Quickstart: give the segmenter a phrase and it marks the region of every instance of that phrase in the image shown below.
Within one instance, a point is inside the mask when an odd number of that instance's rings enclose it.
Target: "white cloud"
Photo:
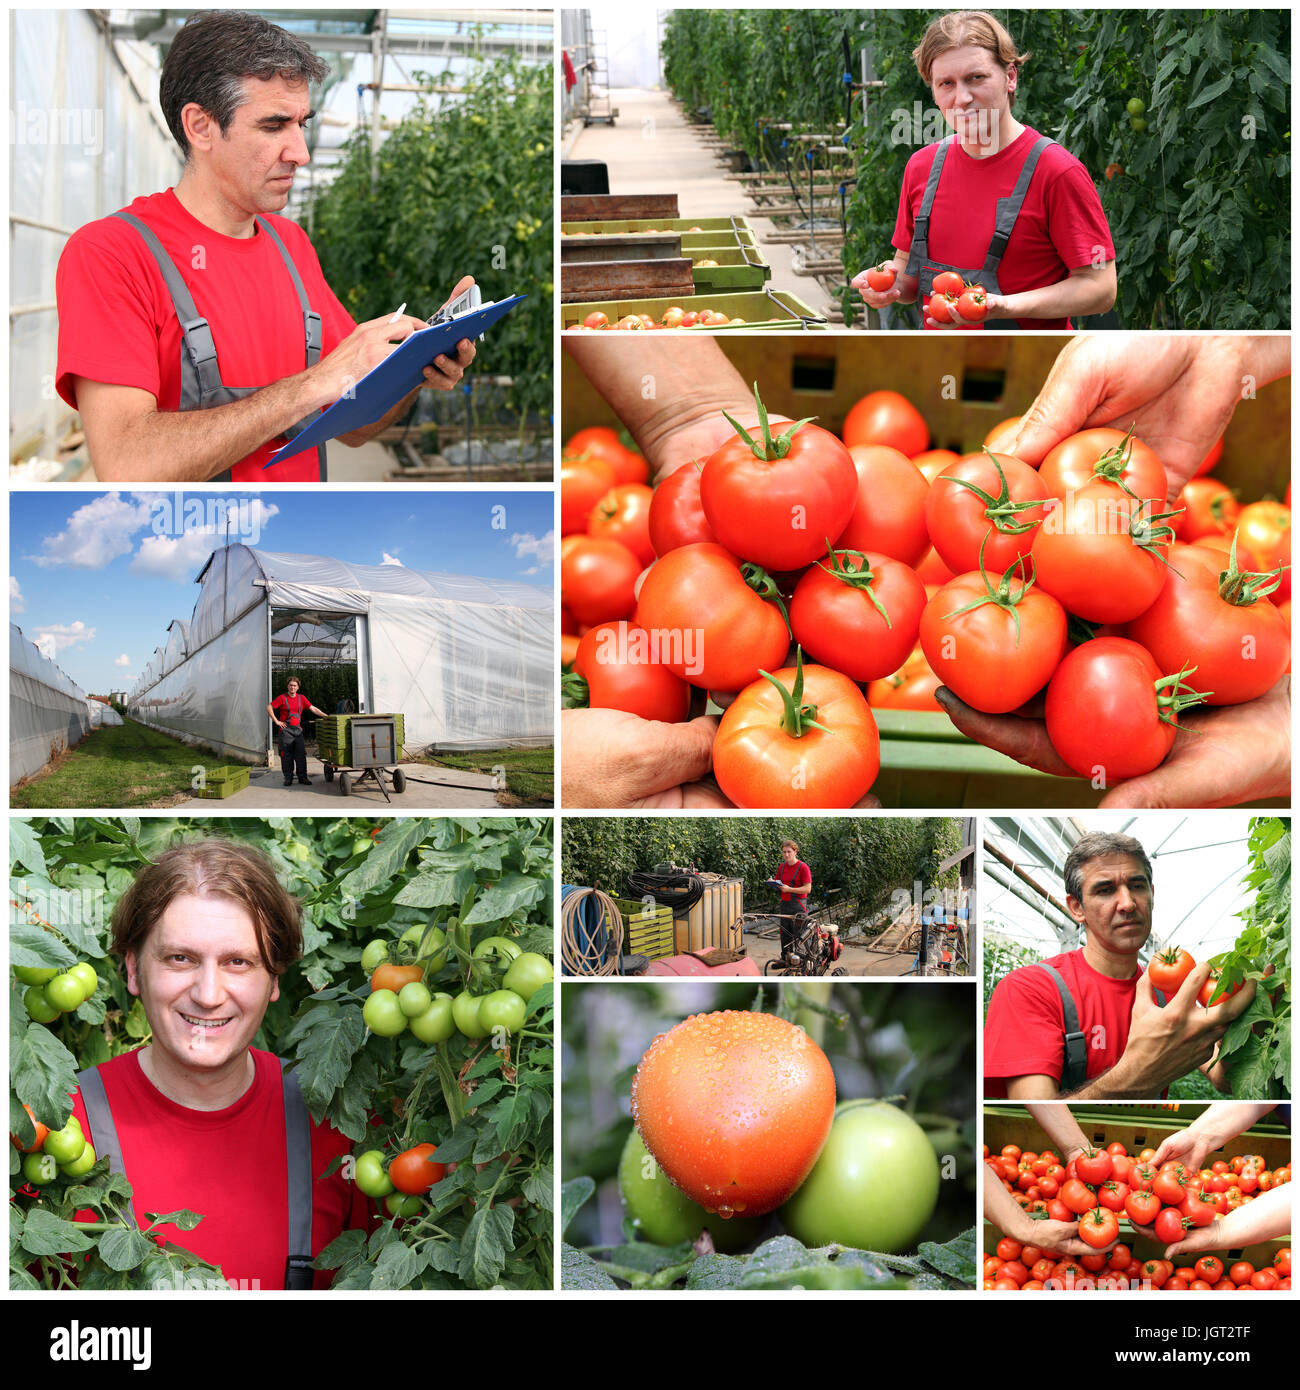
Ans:
[[[35,634],[32,639],[42,653],[51,659],[56,659],[67,651],[93,641],[96,635],[96,629],[88,627],[78,619],[71,624],[48,625],[35,630]]]
[[[403,567],[403,562],[398,558],[385,552],[381,564],[400,567]]]
[[[18,580],[12,574],[9,578],[9,587],[10,609],[11,615],[25,612],[25,603]]]
[[[124,653],[116,658],[113,664],[116,666],[125,668],[130,667],[131,663],[130,658]]]
[[[538,562],[524,570],[523,575],[551,574],[553,569],[554,549],[554,533],[552,529],[540,538],[531,533],[514,533],[508,539],[508,544],[513,548],[516,558],[523,560],[532,557]]]
[[[213,506],[217,499],[205,499],[202,513],[181,516],[187,528],[179,535],[166,533],[151,535],[143,540],[129,567],[131,573],[160,578],[177,583],[187,583],[196,578],[213,552],[228,542],[260,545],[263,528],[280,510],[277,506],[263,502],[261,498],[239,499],[238,510],[232,509],[227,519]]]
[[[42,567],[63,566],[95,570],[107,567],[114,560],[131,552],[133,535],[150,523],[151,505],[141,500],[129,501],[115,493],[99,496],[77,510],[68,518],[66,529],[53,536],[43,537],[41,555],[25,557]]]

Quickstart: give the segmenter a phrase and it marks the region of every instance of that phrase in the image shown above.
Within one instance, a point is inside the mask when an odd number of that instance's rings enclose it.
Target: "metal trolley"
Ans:
[[[386,799],[391,800],[385,780],[385,773],[390,774],[393,793],[402,794],[406,787],[406,775],[399,765],[401,749],[397,729],[398,715],[353,715],[348,718],[348,740],[352,759],[346,767],[328,760],[324,760],[324,775],[327,782],[333,781],[336,771],[339,775],[339,791],[342,796],[349,796],[353,789],[373,779]]]

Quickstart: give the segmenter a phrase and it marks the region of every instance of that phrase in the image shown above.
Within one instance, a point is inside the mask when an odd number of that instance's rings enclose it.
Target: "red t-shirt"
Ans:
[[[1099,250],[1104,261],[1116,256],[1098,192],[1084,164],[1056,143],[1041,154],[997,272],[1003,295],[1040,288],[1066,280],[1070,271],[1094,264]],[[1009,196],[1039,133],[1027,127],[1008,147],[986,158],[975,159],[954,142],[948,148],[930,216],[928,240],[930,262],[975,270],[984,265],[995,228],[997,199]],[[938,146],[936,142],[914,153],[906,166],[893,239],[895,248],[909,252],[917,216]],[[1070,329],[1068,318],[1016,320],[1023,329]]]
[[[288,1246],[287,1203],[287,1159],[281,1067],[272,1053],[251,1049],[257,1068],[253,1085],[235,1104],[219,1111],[195,1111],[166,1098],[144,1075],[136,1052],[121,1055],[99,1066],[121,1148],[125,1175],[133,1186],[135,1216],[188,1209],[204,1216],[193,1232],[163,1225],[156,1234],[219,1267],[233,1286],[242,1289],[283,1289]],[[313,1195],[312,1256],[316,1256],[346,1229],[369,1229],[372,1214],[366,1199],[338,1168],[329,1178],[316,1178]],[[335,1158],[350,1153],[351,1141],[330,1126],[310,1120],[312,1173],[320,1176]],[[79,1091],[73,1094],[74,1112],[91,1143],[95,1143]],[[329,1288],[330,1272],[316,1271],[315,1288]]]
[[[1058,1080],[1064,1067],[1064,1008],[1056,984],[1045,970],[1035,966],[1015,969],[996,984],[991,998],[984,1027],[984,1095],[989,1098],[1006,1098],[1008,1078],[1030,1075],[1045,1075]],[[1096,972],[1086,961],[1081,949],[1044,961],[1059,970],[1071,994],[1085,1039],[1087,1080],[1093,1078],[1117,1063],[1126,1048],[1140,969],[1130,980],[1117,980]]]
[[[811,871],[804,861],[797,861],[793,864],[788,864],[782,861],[774,876],[781,883],[794,886],[802,886],[811,883]],[[798,896],[782,890],[780,897],[781,902],[796,901],[806,905],[806,896]]]
[[[114,216],[83,225],[66,243],[55,278],[60,328],[56,388],[67,404],[77,407],[74,376],[141,389],[155,397],[159,411],[177,411],[180,402],[182,337],[177,314],[156,261],[136,229]],[[249,238],[226,237],[195,219],[170,190],[137,198],[126,210],[153,229],[189,288],[197,310],[211,325],[223,384],[232,387],[262,387],[305,370],[305,348],[302,315],[293,284],[279,251],[259,230]],[[356,324],[327,285],[306,231],[287,218],[267,215],[299,271],[310,307],[321,316],[322,358],[352,331]],[[264,472],[262,467],[285,440],[270,440],[230,470],[233,481],[319,482],[316,452],[310,450]]]
[[[294,696],[283,694],[276,697],[272,702],[272,709],[279,716],[283,716],[289,725],[295,727],[300,726],[302,715],[310,708],[310,701],[301,692]]]

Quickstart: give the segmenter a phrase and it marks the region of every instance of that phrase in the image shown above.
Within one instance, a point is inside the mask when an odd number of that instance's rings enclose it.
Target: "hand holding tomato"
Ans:
[[[893,262],[885,262],[880,266],[872,267],[862,271],[851,280],[851,287],[858,291],[868,307],[878,310],[898,301],[909,303],[915,299],[919,283],[918,277],[908,275]],[[891,285],[884,287],[882,271],[886,272],[894,268],[894,277]]]
[[[978,286],[969,286],[961,294],[945,302],[943,319],[932,318],[928,313],[923,316],[925,328],[955,330],[978,328],[988,319],[1010,317],[1006,310],[1007,297],[994,294]]]
[[[561,721],[562,794],[565,804],[589,808],[716,809],[730,806],[722,794],[699,782],[710,770],[712,745],[719,721],[708,716],[673,724],[648,721],[628,713],[610,709],[564,710]]]

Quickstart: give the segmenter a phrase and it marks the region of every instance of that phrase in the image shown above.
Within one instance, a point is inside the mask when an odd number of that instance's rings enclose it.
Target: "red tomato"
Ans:
[[[1207,1255],[1199,1258],[1196,1262],[1194,1267],[1197,1277],[1211,1285],[1217,1284],[1223,1276],[1224,1270],[1223,1262],[1217,1256]]]
[[[1151,1284],[1156,1289],[1162,1288],[1170,1276],[1170,1270],[1166,1268],[1166,1261],[1157,1259],[1145,1261],[1142,1265],[1140,1271],[1140,1277]]]
[[[1212,969],[1209,977],[1202,986],[1197,997],[1197,1003],[1203,1007],[1211,1007],[1210,1000],[1219,988],[1222,977],[1222,971],[1217,967]],[[1240,981],[1225,989],[1214,1001],[1214,1007],[1235,995],[1244,985],[1244,981]],[[1226,1184],[1222,1187],[1215,1190],[1226,1191]]]
[[[1080,1239],[1097,1249],[1110,1245],[1118,1239],[1119,1229],[1116,1212],[1099,1206],[1089,1210],[1079,1222],[1078,1231]]]
[[[1125,1210],[1125,1204],[1129,1191],[1128,1185],[1112,1178],[1101,1184],[1098,1190],[1098,1197],[1099,1205],[1119,1214]]]
[[[1235,530],[1239,509],[1235,495],[1224,483],[1210,477],[1192,479],[1187,483],[1175,504],[1183,513],[1172,521],[1180,541],[1190,544],[1206,536],[1217,535],[1229,535]]]
[[[1078,1178],[1066,1180],[1061,1189],[1061,1199],[1067,1208],[1076,1215],[1081,1215],[1097,1207],[1097,1198],[1095,1193]]]
[[[1282,565],[1281,581],[1273,596],[1275,602],[1280,603],[1290,599],[1291,587],[1290,554],[1290,508],[1280,503],[1260,500],[1242,507],[1238,516],[1236,533],[1239,559],[1243,567],[1259,572],[1270,572]]]
[[[1191,1228],[1197,1228],[1210,1225],[1218,1213],[1215,1194],[1198,1191],[1188,1193],[1179,1209]]]
[[[826,552],[827,545],[840,537],[853,513],[857,494],[857,476],[849,451],[828,431],[804,422],[790,427],[778,438],[773,438],[760,402],[760,425],[724,444],[706,461],[701,480],[701,499],[706,517],[719,543],[741,556],[771,570],[788,571],[805,567]]]
[[[444,1177],[447,1168],[443,1164],[429,1161],[436,1152],[436,1146],[430,1143],[423,1143],[401,1153],[389,1163],[388,1175],[395,1188],[409,1195],[421,1195]]]
[[[866,273],[867,282],[870,289],[875,292],[884,292],[893,287],[896,274],[894,266],[889,263],[883,263],[879,266],[869,269]]]
[[[1003,419],[986,433],[983,443],[986,447],[996,452],[1009,452],[1011,445],[1016,439],[1023,416],[1018,415]]]
[[[931,449],[912,457],[911,462],[925,477],[930,484],[948,465],[958,462],[961,456],[951,449]]]
[[[932,281],[931,292],[938,295],[949,295],[960,296],[966,287],[963,277],[956,271],[942,271],[935,275]]]
[[[780,669],[744,688],[723,714],[713,746],[714,774],[722,791],[735,805],[747,808],[846,808],[854,806],[872,787],[880,768],[879,738],[873,716],[862,693],[847,676],[824,667],[799,665]]]
[[[1036,530],[1045,517],[1043,500],[1047,495],[1037,472],[1009,454],[970,454],[944,470],[931,485],[925,511],[928,531],[937,553],[954,573],[961,574],[983,567],[991,573],[1002,573],[1019,557],[1030,553]]]
[[[560,473],[561,509],[561,535],[585,533],[590,512],[601,498],[615,483],[614,471],[608,463],[600,458],[563,458]]]
[[[691,462],[676,470],[655,488],[649,510],[649,537],[656,555],[662,556],[670,550],[689,544],[716,543],[716,538],[706,518],[700,498],[700,480],[704,464]]]
[[[1085,1149],[1076,1158],[1076,1171],[1079,1178],[1088,1185],[1095,1187],[1107,1181],[1112,1173],[1112,1163],[1111,1156],[1105,1150]]]
[[[1048,683],[1067,647],[1066,614],[1058,602],[1037,588],[1015,583],[1005,575],[996,582],[979,573],[962,575],[942,588],[928,603],[921,617],[920,640],[931,669],[966,703],[987,713],[1005,713],[1020,707]]]
[[[1185,949],[1169,946],[1155,954],[1150,961],[1147,972],[1154,988],[1170,999],[1176,994],[1185,980],[1195,968],[1196,961]],[[1176,1204],[1182,1201],[1182,1193],[1171,1187],[1166,1177],[1167,1169],[1162,1168],[1150,1187],[1163,1202]]]
[[[586,682],[589,707],[623,710],[648,720],[677,723],[688,718],[691,686],[658,662],[656,645],[644,629],[625,621],[600,624],[589,629],[580,641],[573,669]]]
[[[968,286],[962,292],[957,300],[956,310],[959,317],[968,322],[982,322],[987,316],[987,297],[983,286]]]
[[[1181,1208],[1176,1206],[1165,1206],[1157,1216],[1154,1225],[1154,1234],[1157,1241],[1165,1245],[1173,1244],[1181,1240],[1186,1229],[1185,1220]]]
[[[1284,615],[1271,603],[1260,597],[1242,573],[1199,546],[1173,545],[1164,583],[1150,607],[1131,621],[1127,633],[1151,653],[1157,664],[1170,672],[1195,667],[1194,685],[1207,691],[1209,705],[1234,704],[1257,698],[1275,685],[1290,661],[1290,634]]]
[[[1074,492],[1047,514],[1032,541],[1036,582],[1046,592],[1056,597],[1069,612],[1093,622],[1124,623],[1144,612],[1158,596],[1168,570],[1164,561],[1172,534],[1148,503],[1136,501],[1107,484],[1092,483]]]
[[[631,550],[618,541],[585,537],[569,548],[561,559],[561,586],[564,603],[579,623],[588,625],[630,617],[636,606],[635,583],[643,567]]]
[[[1229,1270],[1229,1277],[1234,1284],[1239,1285],[1249,1284],[1256,1271],[1252,1263],[1245,1261],[1233,1263]]]
[[[1019,1260],[1022,1250],[1022,1244],[1008,1237],[1000,1240],[995,1248],[998,1258],[1004,1263]]]
[[[900,669],[884,679],[871,682],[866,693],[869,704],[874,708],[942,712],[934,693],[942,682],[925,661],[924,654],[917,649]],[[1041,1183],[1045,1197],[1055,1195],[1055,1182],[1051,1193],[1047,1192],[1046,1184],[1050,1179],[1044,1178]]]
[[[953,316],[958,306],[959,300],[957,295],[934,292],[929,298],[926,308],[927,315],[936,322],[948,324],[954,322]]]
[[[584,320],[584,326],[593,330],[609,328],[609,318],[602,312],[596,311],[586,316]]]
[[[1289,1278],[1291,1274],[1292,1260],[1292,1252],[1289,1246],[1278,1250],[1275,1254],[1273,1261],[1273,1266],[1282,1278]]]
[[[1050,495],[1063,499],[1071,492],[1093,483],[1107,483],[1122,490],[1126,488],[1138,498],[1164,504],[1167,493],[1167,479],[1164,467],[1153,450],[1133,436],[1112,428],[1093,428],[1069,436],[1047,454],[1038,471]],[[1161,504],[1155,510],[1164,511]]]
[[[610,427],[598,426],[578,430],[564,445],[564,456],[573,459],[598,459],[606,462],[614,473],[614,483],[647,483],[649,475],[648,466],[643,457],[623,444],[617,431]]]
[[[746,580],[738,560],[718,544],[680,546],[659,559],[648,571],[641,587],[636,614],[638,625],[662,635],[656,640],[676,642],[678,647],[661,654],[665,666],[694,685],[723,692],[738,691],[756,679],[759,669],[772,670],[784,664],[791,640],[780,608],[764,599]]]
[[[850,450],[857,476],[856,502],[851,516],[838,541],[840,548],[881,552],[915,569],[931,545],[925,514],[931,486],[915,463],[899,450],[885,445],[852,445]]]
[[[590,536],[619,541],[635,554],[643,568],[653,563],[655,556],[649,533],[649,513],[653,495],[651,489],[643,484],[618,484],[603,495],[589,514],[587,530]]]
[[[842,551],[807,570],[797,585],[788,609],[794,640],[820,662],[863,683],[884,678],[904,664],[916,642],[926,598],[924,586],[909,567],[880,553]]]
[[[1276,1288],[1280,1282],[1280,1277],[1275,1270],[1270,1266],[1259,1270],[1252,1276],[1250,1282],[1252,1287],[1264,1291],[1270,1291]]]
[[[870,393],[861,399],[849,410],[840,433],[843,443],[851,448],[857,445],[885,445],[898,450],[910,458],[929,448],[930,430],[921,414],[906,398],[894,391],[882,390]]]
[[[1200,702],[1201,697],[1182,684],[1177,675],[1165,676],[1145,648],[1125,638],[1103,637],[1085,642],[1065,655],[1049,684],[1046,699],[1046,721],[1049,738],[1059,755],[1079,775],[1105,787],[1151,771],[1163,761],[1173,744],[1180,709]]]
[[[1152,1186],[1152,1191],[1167,1207],[1180,1207],[1186,1196],[1186,1177],[1175,1168],[1165,1168],[1160,1171]],[[1162,965],[1161,978],[1165,976],[1164,962],[1158,957],[1148,969],[1153,985],[1170,997],[1168,992],[1155,973],[1158,959]],[[1170,978],[1180,967],[1180,963],[1174,963],[1167,968]],[[1194,967],[1193,961],[1189,969]]]

